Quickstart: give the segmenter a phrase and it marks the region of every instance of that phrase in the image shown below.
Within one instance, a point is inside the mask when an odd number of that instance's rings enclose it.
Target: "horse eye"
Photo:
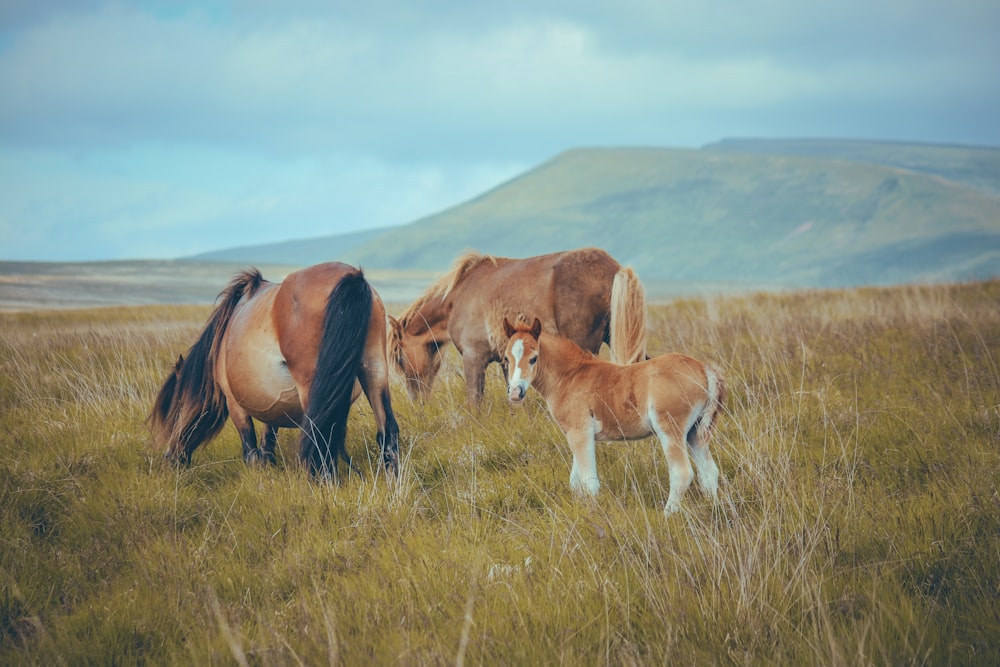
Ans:
[[[531,365],[535,365],[537,361],[538,357],[536,356],[529,358],[529,364]]]

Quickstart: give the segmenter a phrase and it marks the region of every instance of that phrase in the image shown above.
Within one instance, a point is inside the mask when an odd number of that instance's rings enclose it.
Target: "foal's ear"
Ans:
[[[514,334],[516,330],[509,321],[505,315],[503,322],[504,331],[507,338],[510,338]]]
[[[539,318],[536,317],[531,327],[530,332],[533,337],[537,339],[540,335],[542,329],[542,325]]]

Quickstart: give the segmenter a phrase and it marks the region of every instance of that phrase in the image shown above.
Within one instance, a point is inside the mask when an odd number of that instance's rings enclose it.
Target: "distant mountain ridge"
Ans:
[[[186,259],[222,262],[235,262],[304,265],[313,264],[339,257],[386,233],[390,228],[379,228],[317,238],[291,240],[278,243],[243,246],[207,252],[192,256]],[[325,258],[302,262],[304,257],[319,257],[323,253]]]
[[[445,270],[457,255],[470,248],[497,255],[518,257],[582,246],[598,246],[635,268],[645,281],[734,282],[813,287],[960,280],[1000,275],[1000,149],[857,141],[732,139],[698,149],[640,148],[587,148],[567,151],[470,201],[403,226],[383,230],[368,239],[329,237],[307,241],[303,250],[340,245],[338,253],[320,258],[304,252],[298,259],[302,265],[334,257],[372,268]]]

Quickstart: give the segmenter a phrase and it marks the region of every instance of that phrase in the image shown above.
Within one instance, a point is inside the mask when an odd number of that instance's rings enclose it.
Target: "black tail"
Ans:
[[[335,477],[338,459],[342,458],[351,466],[345,447],[347,421],[354,385],[357,378],[368,332],[373,300],[371,288],[360,270],[343,277],[328,297],[323,333],[303,426],[300,457],[312,473],[325,477]]]
[[[159,392],[148,420],[156,443],[166,449],[166,456],[180,463],[188,463],[192,453],[198,446],[214,437],[224,425],[228,414],[225,398],[214,377],[214,367],[223,335],[238,304],[244,296],[252,296],[263,280],[260,272],[255,269],[238,274],[219,296],[217,304],[199,338],[188,351],[187,355],[179,357]]]

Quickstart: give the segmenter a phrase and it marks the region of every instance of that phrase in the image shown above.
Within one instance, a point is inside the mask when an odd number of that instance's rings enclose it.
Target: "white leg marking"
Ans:
[[[591,496],[597,496],[600,484],[596,468],[595,443],[594,434],[591,429],[589,432],[576,433],[569,437],[571,450],[573,454],[573,466],[570,477],[570,485],[573,490],[579,493]]]
[[[715,462],[707,445],[701,444],[690,448],[690,455],[697,469],[698,474],[699,484],[704,492],[709,495],[715,500],[717,499],[719,472],[718,466]]]
[[[692,481],[694,474],[685,448],[682,443],[675,443],[681,447],[676,447],[672,440],[661,427],[657,420],[657,415],[651,405],[648,416],[652,429],[660,441],[668,466],[670,485],[670,490],[664,511],[667,516],[680,510],[680,501]],[[682,461],[678,463],[674,461],[671,455],[671,447],[682,454]]]
[[[689,417],[685,432],[685,439],[690,434],[694,441],[687,440],[688,450],[692,461],[697,469],[699,484],[704,491],[713,498],[717,498],[717,488],[719,473],[718,468],[714,461],[708,448],[707,443],[703,444],[696,433],[691,432],[701,416],[702,420],[698,427],[701,433],[711,425],[705,410],[712,404],[711,398],[706,403],[696,406]],[[709,391],[715,377],[709,372]]]

